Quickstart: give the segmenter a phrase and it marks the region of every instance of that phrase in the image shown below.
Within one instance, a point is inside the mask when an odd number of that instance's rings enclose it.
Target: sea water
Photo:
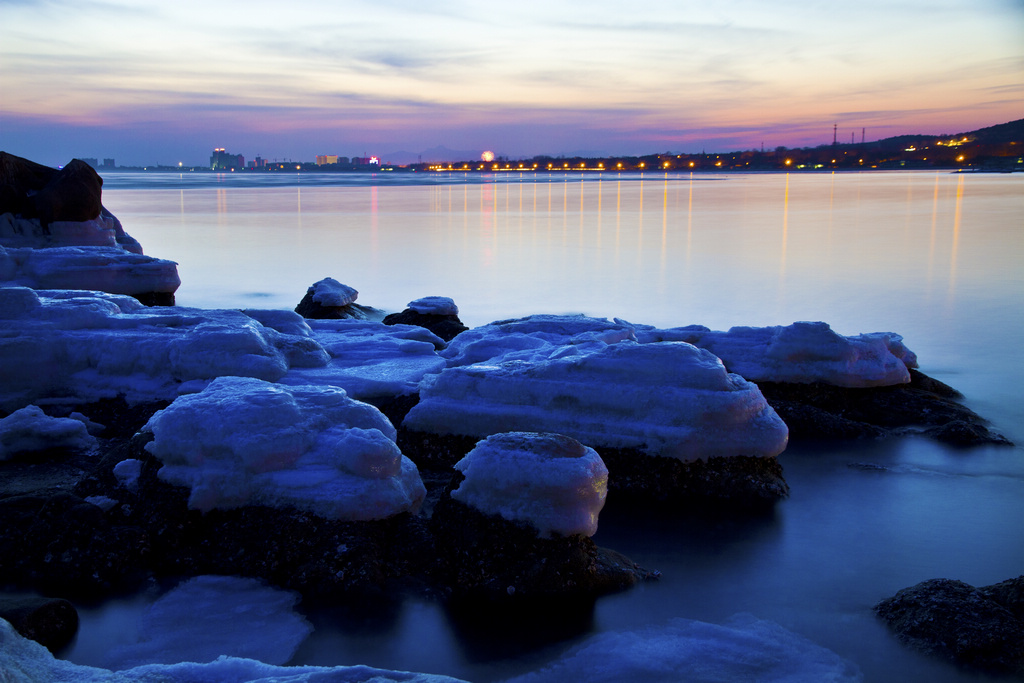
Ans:
[[[713,329],[824,320],[842,334],[897,331],[918,355],[923,371],[964,391],[966,404],[992,421],[993,429],[1024,445],[1024,364],[1018,356],[1024,332],[1024,174],[905,173],[831,174],[341,174],[107,174],[103,202],[152,255],[179,262],[179,306],[293,309],[312,282],[330,276],[360,291],[358,303],[394,312],[422,295],[450,296],[467,326],[534,313],[582,313],[668,327],[701,323]],[[411,600],[371,611],[307,610],[317,630],[300,648],[293,663],[356,664],[447,674],[477,681],[496,680],[534,669],[593,634],[663,625],[678,617],[719,624],[742,612],[774,622],[852,661],[869,680],[958,681],[978,678],[901,646],[871,612],[873,603],[922,580],[944,576],[983,586],[1024,574],[1024,450],[1020,446],[955,449],[916,437],[841,445],[793,444],[780,458],[793,493],[768,516],[727,520],[643,514],[607,505],[595,540],[663,573],[660,580],[599,600],[593,608],[542,623],[499,617],[469,622],[428,601]],[[141,607],[138,601],[83,610],[82,636],[67,657],[88,664],[102,661],[103,643],[89,637],[90,625],[128,624]]]

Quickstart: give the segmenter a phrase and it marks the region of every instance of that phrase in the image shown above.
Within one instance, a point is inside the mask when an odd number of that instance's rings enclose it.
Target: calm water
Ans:
[[[103,201],[150,254],[180,262],[179,304],[204,307],[293,308],[313,281],[329,276],[360,290],[359,302],[391,311],[425,294],[451,296],[468,326],[539,312],[578,312],[664,326],[703,324],[715,329],[822,319],[844,334],[895,330],[918,355],[924,371],[963,390],[967,403],[1017,443],[1024,444],[1024,364],[1018,356],[1024,333],[1024,175],[958,175],[943,173],[854,174],[501,176],[468,182],[445,176],[347,176],[341,186],[324,176],[248,177],[109,174]],[[1024,448],[954,450],[919,439],[839,447],[793,446],[780,458],[793,493],[770,518],[729,522],[637,517],[609,505],[596,540],[664,573],[661,581],[603,600],[562,634],[531,642],[468,627],[431,604],[409,601],[379,619],[313,614],[318,631],[300,650],[295,663],[371,665],[446,674],[482,681],[532,669],[591,633],[661,624],[678,616],[718,623],[741,611],[776,622],[857,663],[867,680],[976,681],[975,677],[905,650],[871,615],[871,605],[901,588],[937,576],[983,585],[1024,574]],[[123,605],[82,612],[95,629],[129,619],[136,607]],[[92,664],[100,654],[84,632],[70,658]],[[849,467],[852,462],[882,465],[885,471]]]

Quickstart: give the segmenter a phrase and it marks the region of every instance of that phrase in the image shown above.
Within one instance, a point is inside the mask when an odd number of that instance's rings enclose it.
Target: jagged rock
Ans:
[[[932,579],[902,590],[877,604],[874,609],[902,642],[924,652],[944,656],[958,663],[990,672],[1024,674],[1024,625],[1019,617],[1022,576],[1009,582],[979,589],[960,581],[947,579]]]
[[[12,594],[2,593],[0,597],[0,617],[10,623],[18,633],[45,646],[52,651],[56,651],[71,642],[78,630],[79,620],[77,611],[71,602],[63,599],[42,597],[24,594]]]

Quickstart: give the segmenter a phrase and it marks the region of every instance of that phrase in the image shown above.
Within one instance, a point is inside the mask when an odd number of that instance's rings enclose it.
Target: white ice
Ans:
[[[291,311],[245,311],[164,307],[148,308],[128,296],[82,291],[37,291],[19,286],[0,289],[0,409],[12,411],[42,399],[82,403],[124,395],[129,402],[173,399],[182,391],[195,391],[214,378],[225,375],[246,376],[292,384],[325,384],[342,387],[354,397],[413,394],[424,374],[438,371],[445,363],[436,353],[445,343],[424,328],[359,321],[311,321],[312,326]]]
[[[104,211],[96,219],[79,222],[59,221],[51,223],[44,229],[38,219],[18,218],[9,213],[0,215],[0,286],[25,286],[37,289],[80,289],[132,295],[154,292],[173,293],[181,285],[175,262],[144,255],[138,242],[125,233],[120,223],[115,217]]]
[[[301,666],[291,667],[268,664],[252,659],[222,656],[209,663],[148,664],[120,671],[79,665],[57,659],[42,645],[19,635],[6,620],[0,619],[0,674],[6,677],[0,680],[55,683],[372,683],[459,683],[457,679],[436,675],[383,670],[364,666],[347,666],[329,667]]]
[[[721,683],[735,681],[753,681],[783,683],[853,683],[864,680],[858,668],[838,655],[773,622],[757,619],[749,615],[738,615],[722,625],[676,618],[664,626],[620,632],[610,632],[592,637],[543,668],[509,680],[504,683],[562,683],[566,681],[586,681],[590,683],[618,683],[622,681],[642,681],[646,683]]]
[[[426,494],[416,466],[397,449],[395,428],[376,407],[350,399],[342,389],[319,386],[285,386],[242,377],[220,377],[200,393],[179,397],[167,408],[156,413],[147,424],[155,439],[146,448],[164,463],[157,475],[166,482],[190,488],[189,506],[197,510],[226,509],[253,504],[306,510],[329,519],[356,520],[382,519],[404,512],[416,512]]]
[[[358,297],[358,291],[351,287],[343,284],[332,278],[328,277],[317,282],[309,287],[308,292],[312,298],[313,302],[325,307],[343,307],[356,301]]]
[[[113,473],[120,485],[131,491],[137,490],[143,464],[141,460],[131,458],[122,461],[116,464],[113,469]]]
[[[561,435],[512,432],[492,436],[479,442],[476,447],[454,466],[466,477],[451,494],[452,498],[490,514],[495,514],[509,520],[526,522],[537,528],[541,536],[582,534],[590,537],[597,531],[598,517],[607,496],[608,472],[604,463],[594,450],[584,446],[574,439]]]
[[[769,381],[799,383],[822,382],[838,386],[856,388],[897,385],[910,382],[909,368],[917,368],[916,355],[905,346],[900,335],[893,333],[873,333],[842,337],[823,322],[798,322],[788,326],[762,327],[734,327],[726,332],[716,332],[697,326],[664,330],[635,325],[638,340],[642,342],[684,341],[709,350],[721,359],[729,369],[752,381]]]
[[[408,303],[408,308],[417,313],[423,314],[446,315],[458,315],[459,309],[452,298],[440,296],[427,296],[415,300]]]
[[[844,336],[837,334],[824,322],[799,322],[786,326],[756,328],[736,327],[726,332],[715,332],[701,326],[662,329],[618,320],[611,321],[576,315],[537,315],[524,318],[493,323],[464,332],[454,339],[442,353],[450,366],[505,360],[528,360],[549,355],[551,346],[575,346],[597,342],[610,344],[628,340],[643,343],[686,342],[707,350],[722,359],[727,369],[751,381],[771,381],[805,383],[818,381],[846,387],[884,386],[909,382],[909,368],[917,367],[917,357],[903,344],[900,335],[889,332]]]
[[[39,406],[29,405],[0,420],[0,461],[18,455],[29,454],[51,449],[64,449],[78,451],[88,450],[96,445],[96,439],[89,434],[86,424],[81,420],[73,418],[59,418],[47,416]]]
[[[785,449],[789,431],[756,386],[738,375],[728,373],[718,357],[685,343],[639,344],[631,340],[610,344],[593,341],[584,344],[547,347],[529,350],[530,357],[447,368],[439,374],[426,377],[421,385],[420,402],[409,412],[402,425],[417,431],[482,437],[508,431],[533,431],[566,434],[591,447],[633,448],[686,461],[719,456],[776,456]]]

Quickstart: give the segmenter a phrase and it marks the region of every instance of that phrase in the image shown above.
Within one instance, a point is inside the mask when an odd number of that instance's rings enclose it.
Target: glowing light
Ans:
[[[786,159],[784,164],[788,166],[792,164],[792,160],[790,159]]]
[[[490,151],[484,151],[481,155],[481,160],[485,162],[493,162],[495,158],[494,152]]]

